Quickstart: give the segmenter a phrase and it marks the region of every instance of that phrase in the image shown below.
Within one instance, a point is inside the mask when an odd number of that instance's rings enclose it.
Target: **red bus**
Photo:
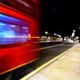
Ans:
[[[34,44],[34,40],[36,42],[38,41],[39,31],[38,25],[39,21],[39,14],[40,14],[39,10],[39,6],[40,6],[39,2],[36,1],[38,0],[31,0],[33,1],[27,0],[27,3],[26,0],[2,0],[0,3],[0,75],[4,74],[13,70],[15,70],[15,69],[30,63],[38,59],[39,57],[39,55],[37,51],[36,52],[32,50],[39,48],[37,43]]]

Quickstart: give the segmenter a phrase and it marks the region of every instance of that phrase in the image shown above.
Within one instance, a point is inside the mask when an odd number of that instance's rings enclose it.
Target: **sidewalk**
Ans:
[[[80,80],[80,44],[77,44],[75,45],[66,52],[65,55],[64,55],[57,60],[53,62],[43,69],[29,78],[28,79],[24,78],[20,79],[23,80]]]

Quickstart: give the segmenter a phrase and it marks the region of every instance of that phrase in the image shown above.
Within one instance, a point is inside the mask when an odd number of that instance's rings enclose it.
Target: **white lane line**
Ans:
[[[37,49],[31,50],[29,52],[40,50],[46,49],[59,46],[63,45],[65,43],[61,44],[60,44],[52,46],[45,47]]]
[[[31,77],[33,76],[46,67],[53,62],[57,60],[66,53],[68,53],[72,47],[67,50],[63,52],[59,55],[50,60],[39,67],[35,70],[25,76],[20,79],[21,80],[27,80]]]

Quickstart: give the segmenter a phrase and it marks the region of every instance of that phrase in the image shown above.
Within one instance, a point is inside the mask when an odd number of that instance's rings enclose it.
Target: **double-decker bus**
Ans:
[[[37,48],[38,48],[38,47],[37,43],[34,43],[38,41],[39,33],[38,27],[39,21],[39,13],[40,15],[39,7],[40,5],[38,1],[36,0],[1,0],[0,3],[0,75],[1,75],[14,70],[17,68],[21,67],[34,61],[38,59],[39,58],[38,53],[37,51],[32,51]]]

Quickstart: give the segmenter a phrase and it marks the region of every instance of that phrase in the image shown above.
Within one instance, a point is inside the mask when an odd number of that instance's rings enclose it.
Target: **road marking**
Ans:
[[[1,75],[2,75],[9,72],[19,68],[23,66],[33,62],[39,59],[37,58],[32,60],[28,62],[27,62],[15,67],[5,71],[1,73],[0,74]]]
[[[61,44],[60,44],[52,46],[45,47],[37,49],[31,50],[29,52],[40,50],[46,49],[59,46],[63,45],[65,43]]]
[[[27,75],[20,79],[21,80],[27,80],[32,76],[33,76],[40,71],[50,64],[58,59],[70,50],[72,47],[67,50],[61,53],[61,54],[54,58],[45,63],[38,68]]]

